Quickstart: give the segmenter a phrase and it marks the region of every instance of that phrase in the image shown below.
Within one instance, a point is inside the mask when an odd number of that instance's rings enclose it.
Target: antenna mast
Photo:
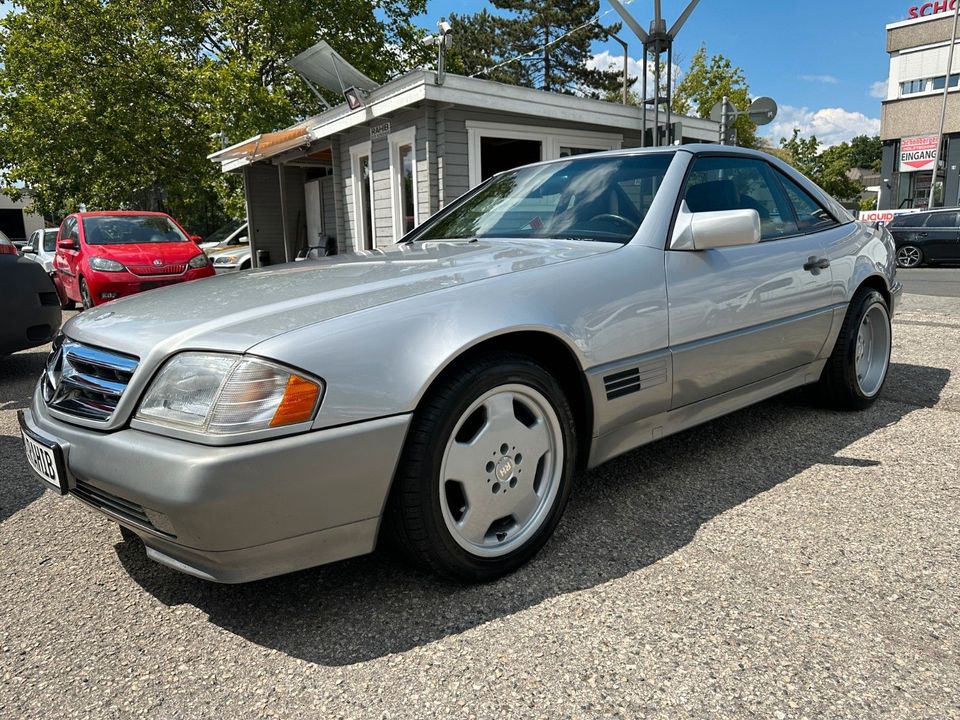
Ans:
[[[672,118],[671,105],[673,87],[672,56],[673,41],[684,25],[698,4],[700,0],[691,0],[679,17],[668,30],[661,12],[661,0],[654,0],[654,17],[649,26],[649,31],[645,31],[637,21],[625,8],[619,0],[609,0],[611,5],[621,17],[629,29],[636,35],[643,45],[643,87],[642,134],[641,145],[646,146],[647,106],[653,105],[655,112],[655,122],[653,134],[653,146],[660,146],[660,105],[666,103],[666,138],[668,145],[671,141],[670,132]],[[654,62],[654,98],[647,98],[647,88],[648,64],[652,54]],[[664,52],[666,56],[666,80],[665,95],[661,95],[661,67]]]

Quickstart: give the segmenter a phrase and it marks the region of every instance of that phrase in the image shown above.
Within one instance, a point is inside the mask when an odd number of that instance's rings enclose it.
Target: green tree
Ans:
[[[748,83],[743,70],[721,54],[708,56],[705,46],[701,46],[692,57],[688,68],[676,85],[672,100],[672,108],[675,113],[707,118],[715,104],[725,96],[739,110],[746,110],[751,102]],[[745,114],[735,120],[738,145],[750,148],[761,148],[761,143],[756,132],[756,127]]]
[[[821,152],[821,143],[814,135],[804,139],[801,135],[800,130],[795,128],[790,139],[781,139],[780,145],[785,154],[784,159],[830,194],[841,200],[853,200],[863,192],[863,184],[851,178],[847,174],[851,167],[852,150],[849,144],[843,143],[825,149]]]
[[[881,171],[882,155],[882,149],[883,145],[879,136],[873,136],[862,135],[854,137],[850,140],[849,144],[851,152],[850,157],[851,167],[865,168],[877,171]]]
[[[36,211],[59,214],[73,210],[82,202],[93,208],[136,207],[152,196],[192,228],[205,228],[220,219],[223,209],[238,213],[242,207],[238,178],[222,176],[205,155],[220,148],[218,137],[232,143],[256,133],[281,128],[320,109],[320,104],[284,61],[323,37],[377,81],[418,61],[420,32],[410,24],[411,16],[425,9],[423,0],[382,0],[375,5],[361,0],[199,0],[20,0],[0,22],[0,185],[14,194],[29,186]]]
[[[455,45],[451,55],[451,69],[469,75],[481,73],[486,77],[504,82],[551,91],[568,93],[579,92],[591,97],[598,97],[619,87],[621,80],[619,71],[589,68],[586,63],[592,56],[592,42],[606,38],[606,31],[591,21],[598,13],[600,0],[491,0],[493,7],[502,12],[495,15],[484,10],[474,15],[455,16]],[[527,56],[485,73],[490,67],[521,55]]]

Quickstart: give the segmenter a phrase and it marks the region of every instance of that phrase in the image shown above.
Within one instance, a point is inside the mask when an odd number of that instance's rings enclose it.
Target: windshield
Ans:
[[[167,217],[147,215],[127,215],[123,216],[103,216],[87,217],[83,219],[86,244],[93,245],[142,244],[180,242],[190,242],[189,238]]]
[[[587,157],[523,168],[496,176],[474,193],[453,206],[434,221],[428,221],[412,240],[472,239],[477,238],[543,238],[576,239],[626,243],[634,236],[647,213],[674,156],[671,152],[654,154],[627,156]]]
[[[58,233],[58,229],[50,229],[42,231],[42,247],[44,252],[55,252],[56,246],[56,241]]]
[[[243,220],[231,220],[219,228],[214,232],[202,240],[205,243],[219,243],[227,238],[243,225],[247,221]]]

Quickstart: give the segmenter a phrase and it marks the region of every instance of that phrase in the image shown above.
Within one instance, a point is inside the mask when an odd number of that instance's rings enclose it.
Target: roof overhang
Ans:
[[[544,120],[576,122],[602,129],[639,133],[643,125],[641,108],[572,95],[564,95],[480,79],[448,74],[443,85],[435,84],[435,74],[430,71],[413,71],[371,92],[366,98],[364,107],[351,111],[345,103],[287,129],[253,137],[209,156],[210,160],[221,163],[223,172],[230,172],[252,163],[269,159],[299,147],[307,148],[311,144],[425,101],[489,111],[493,107],[499,112],[536,118],[542,125]],[[683,123],[685,135],[698,140],[712,141],[717,137],[718,124],[708,119],[674,115],[674,121]],[[656,122],[653,109],[645,108],[648,128]]]

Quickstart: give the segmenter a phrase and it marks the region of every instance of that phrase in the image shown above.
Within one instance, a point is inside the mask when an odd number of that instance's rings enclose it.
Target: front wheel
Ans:
[[[912,268],[917,267],[923,263],[923,254],[921,250],[915,246],[909,245],[903,245],[897,249],[896,256],[896,261],[898,266],[904,268]]]
[[[569,403],[558,383],[545,369],[526,357],[500,354],[482,359],[441,381],[430,393],[416,413],[396,477],[388,522],[397,540],[413,560],[445,576],[462,581],[487,581],[512,571],[532,557],[549,538],[562,515],[570,490],[575,460],[574,420]]]
[[[82,306],[85,311],[94,307],[94,301],[84,278],[79,278],[79,289],[81,297]]]
[[[849,410],[862,410],[868,408],[878,397],[888,374],[892,343],[892,330],[888,306],[882,295],[874,289],[864,287],[858,290],[850,304],[836,344],[819,381],[818,388],[822,401],[827,405],[836,409]]]

